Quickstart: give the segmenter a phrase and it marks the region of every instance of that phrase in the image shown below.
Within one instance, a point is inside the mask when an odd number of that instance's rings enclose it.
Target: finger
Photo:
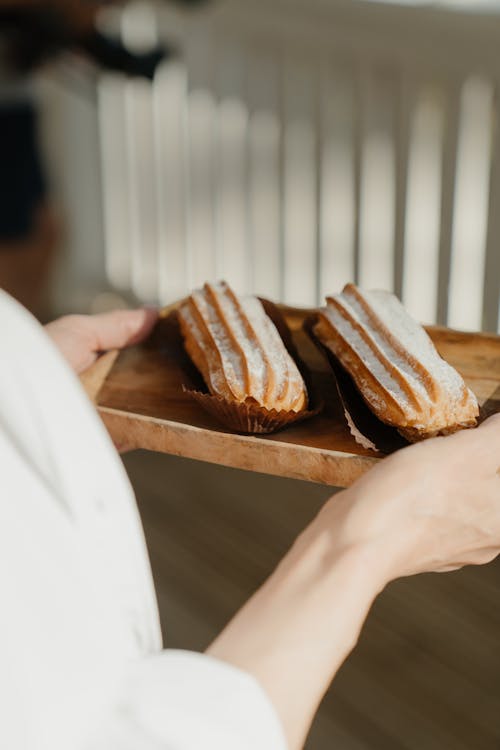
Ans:
[[[153,308],[141,308],[134,310],[121,310],[89,316],[88,321],[89,329],[92,333],[95,343],[95,351],[101,351],[117,348],[121,348],[135,344],[145,339],[152,329],[158,317],[158,310]]]
[[[495,413],[482,422],[477,429],[484,433],[487,431],[491,434],[497,433],[500,442],[500,413]]]
[[[463,460],[468,459],[473,467],[484,466],[489,466],[492,460],[500,465],[500,413],[491,416],[474,429],[468,429],[460,430],[449,436],[433,439],[444,442],[440,443],[447,449],[452,449],[457,457]],[[429,440],[421,444],[428,445],[433,441]],[[479,460],[479,464],[473,463]]]
[[[489,468],[494,470],[500,477],[500,412],[491,416],[487,419],[474,431],[481,437],[481,442],[484,456],[488,463]]]
[[[484,565],[492,562],[500,555],[500,550],[497,545],[496,547],[488,547],[473,553],[467,559],[460,562],[456,562],[436,568],[433,572],[442,573],[455,571],[471,565]]]
[[[468,565],[468,563],[461,563],[459,564],[455,564],[447,566],[437,568],[430,572],[439,573],[445,573],[454,572],[460,570]]]

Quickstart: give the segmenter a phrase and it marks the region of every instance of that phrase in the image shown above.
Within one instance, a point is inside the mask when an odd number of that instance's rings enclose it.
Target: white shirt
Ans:
[[[124,469],[108,436],[79,383],[38,323],[6,294],[0,291],[0,747],[14,750],[284,750],[283,731],[271,703],[253,677],[211,657],[184,651],[162,650],[158,616],[150,569],[135,500]]]

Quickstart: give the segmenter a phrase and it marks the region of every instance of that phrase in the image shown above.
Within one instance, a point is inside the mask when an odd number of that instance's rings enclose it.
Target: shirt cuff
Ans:
[[[119,700],[98,737],[90,745],[91,750],[161,750],[286,750],[287,745],[281,723],[269,698],[256,679],[247,673],[208,655],[179,650],[165,650],[135,663],[127,677]]]

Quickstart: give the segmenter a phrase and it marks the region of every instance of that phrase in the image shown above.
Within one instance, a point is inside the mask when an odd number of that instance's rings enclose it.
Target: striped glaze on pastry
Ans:
[[[327,298],[327,305],[319,311],[318,319],[314,327],[314,334],[337,358],[353,379],[364,400],[379,419],[395,427],[411,442],[435,435],[450,433],[476,424],[479,410],[476,398],[457,371],[440,357],[427,333],[409,314],[394,295],[383,291],[364,291],[349,283],[341,293]]]
[[[252,296],[238,297],[224,281],[213,284],[206,283],[202,289],[194,291],[179,310],[179,320],[186,350],[203,377],[210,392],[227,400],[241,403],[250,400],[269,410],[300,412],[307,407],[307,394],[305,384],[296,364],[288,352],[274,324],[267,315],[260,301]]]

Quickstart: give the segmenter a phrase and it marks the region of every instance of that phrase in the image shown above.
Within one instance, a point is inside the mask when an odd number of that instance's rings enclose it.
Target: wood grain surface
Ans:
[[[121,351],[108,369],[109,362],[98,361],[85,380],[92,385],[92,393],[102,418],[116,443],[124,442],[132,446],[249,470],[317,482],[334,486],[347,486],[383,457],[358,445],[350,435],[339,404],[333,379],[323,358],[301,329],[302,323],[309,311],[283,307],[282,311],[293,333],[297,348],[311,371],[315,390],[325,401],[325,408],[322,414],[270,436],[252,436],[236,434],[228,430],[197,405],[183,389],[183,385],[194,386],[196,377],[183,351],[178,331],[168,318],[160,321],[149,341],[142,345]],[[485,415],[500,410],[500,336],[464,333],[436,327],[428,330],[442,356],[458,369],[477,396]]]

